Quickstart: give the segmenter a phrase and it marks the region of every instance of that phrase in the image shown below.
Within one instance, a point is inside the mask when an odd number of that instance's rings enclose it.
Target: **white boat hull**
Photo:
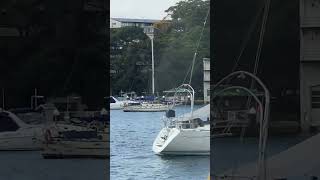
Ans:
[[[210,155],[210,129],[205,128],[193,129],[187,129],[167,128],[163,128],[158,135],[156,139],[153,144],[153,150],[156,154],[163,155]],[[166,140],[163,139],[167,136]]]
[[[124,104],[120,102],[116,102],[118,103],[114,103],[110,104],[110,110],[119,110],[123,109]]]
[[[170,108],[169,107],[168,105],[160,104],[144,104],[140,105],[128,106],[124,107],[123,111],[126,112],[159,112],[166,111]]]

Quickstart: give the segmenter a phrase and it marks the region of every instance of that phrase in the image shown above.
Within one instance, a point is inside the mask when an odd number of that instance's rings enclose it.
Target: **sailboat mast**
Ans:
[[[154,79],[154,50],[153,46],[154,46],[153,42],[154,36],[154,27],[152,26],[148,26],[143,28],[145,29],[143,30],[146,35],[150,38],[151,42],[151,47],[152,55],[151,53],[152,59],[152,92],[153,96],[155,92]]]
[[[152,54],[152,93],[154,96],[155,91],[154,76],[154,52],[153,48],[154,50],[153,45],[153,37],[149,39],[151,39]]]

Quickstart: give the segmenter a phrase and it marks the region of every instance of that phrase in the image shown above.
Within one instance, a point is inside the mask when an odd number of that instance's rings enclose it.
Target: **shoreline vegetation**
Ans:
[[[189,79],[193,55],[195,51],[197,42],[208,10],[210,1],[194,0],[188,0],[179,2],[165,11],[171,15],[171,20],[164,20],[156,24],[156,29],[154,41],[155,77],[155,89],[160,95],[164,91],[178,86],[185,81]],[[110,29],[111,40],[110,49],[110,68],[114,73],[110,74],[111,84],[111,93],[117,96],[121,90],[126,91],[135,91],[138,95],[144,92],[151,92],[151,50],[150,39],[143,33],[143,29],[138,27],[122,27],[124,28]],[[193,77],[192,85],[196,90],[198,99],[203,97],[203,68],[202,59],[206,57],[210,57],[210,19],[208,19],[198,51]]]

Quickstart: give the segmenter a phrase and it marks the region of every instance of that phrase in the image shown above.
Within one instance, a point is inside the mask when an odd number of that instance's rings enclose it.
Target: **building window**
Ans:
[[[210,89],[208,89],[207,91],[207,95],[209,98],[210,94]]]

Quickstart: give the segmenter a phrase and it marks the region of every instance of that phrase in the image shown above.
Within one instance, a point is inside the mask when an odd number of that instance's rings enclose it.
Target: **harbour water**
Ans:
[[[161,118],[165,112],[124,112],[120,110],[111,110],[111,128],[110,145],[111,149],[110,166],[110,174],[111,180],[127,180],[168,179],[183,180],[187,179],[194,180],[201,180],[206,179],[210,170],[209,166],[210,162],[210,156],[159,156],[154,154],[152,147],[153,142],[163,125]],[[178,114],[185,113],[190,111],[190,107],[181,106],[177,108],[176,113]]]
[[[211,147],[213,147],[211,151],[212,165],[211,172],[215,174],[222,174],[227,171],[231,169],[235,169],[245,165],[249,163],[257,163],[258,155],[258,138],[245,138],[241,140],[239,137],[231,137],[229,138],[217,138],[211,140]],[[267,158],[286,150],[291,147],[305,140],[305,137],[296,135],[298,136],[269,136],[266,151]]]
[[[7,151],[0,151],[0,179],[3,180],[74,180],[72,179],[81,180],[105,180],[109,177],[109,173],[108,160],[96,159],[43,159],[39,151],[17,151],[13,152]]]

